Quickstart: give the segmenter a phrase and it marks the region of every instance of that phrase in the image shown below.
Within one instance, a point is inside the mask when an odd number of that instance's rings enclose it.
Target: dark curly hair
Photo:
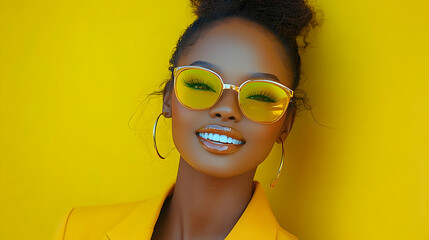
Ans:
[[[190,24],[179,39],[169,62],[170,78],[163,82],[160,86],[161,90],[152,93],[152,95],[163,95],[169,90],[173,89],[173,82],[174,78],[173,71],[177,66],[179,58],[185,53],[187,49],[197,41],[201,33],[209,29],[217,23],[224,19],[231,17],[239,17],[247,19],[257,23],[264,27],[278,38],[284,47],[293,73],[293,84],[292,89],[295,91],[293,100],[289,106],[288,111],[295,110],[301,110],[303,105],[306,109],[312,110],[305,92],[301,90],[297,89],[301,78],[301,59],[299,53],[300,49],[306,48],[308,44],[306,38],[310,30],[321,24],[321,19],[316,18],[316,11],[308,4],[306,0],[204,0],[191,0],[190,3],[194,13],[197,17],[194,22]],[[301,45],[296,40],[300,38]]]

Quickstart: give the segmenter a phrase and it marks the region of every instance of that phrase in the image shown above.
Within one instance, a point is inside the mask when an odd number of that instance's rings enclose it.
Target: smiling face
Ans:
[[[247,118],[240,110],[236,91],[225,90],[215,105],[208,109],[202,110],[193,110],[182,105],[178,100],[174,91],[169,91],[165,98],[163,111],[171,114],[173,140],[182,158],[195,169],[207,175],[223,178],[237,176],[253,170],[268,156],[275,142],[284,141],[290,131],[295,115],[293,111],[285,114],[276,122],[269,124],[257,123]],[[264,75],[264,79],[274,80],[290,88],[292,84],[292,72],[287,66],[287,59],[284,48],[274,36],[258,24],[239,18],[229,18],[212,27],[201,34],[196,43],[188,48],[185,55],[181,56],[178,62],[178,66],[198,65],[212,70],[221,76],[225,84],[231,84],[239,86],[247,80]],[[219,138],[214,134],[219,134]]]

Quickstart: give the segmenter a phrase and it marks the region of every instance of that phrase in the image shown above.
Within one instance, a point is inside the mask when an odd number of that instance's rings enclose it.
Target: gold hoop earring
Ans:
[[[273,182],[270,185],[270,187],[274,188],[276,184],[281,173],[282,168],[283,164],[284,156],[284,145],[282,140],[281,142],[281,146],[282,144],[281,148],[282,147],[281,160],[277,175]]]
[[[159,117],[157,117],[153,127],[153,135],[154,147],[158,156],[162,159],[165,159],[165,157],[161,156],[157,148],[156,139],[156,129],[158,122],[159,119],[161,115],[164,116],[167,114],[164,112],[162,112],[162,113],[157,116]]]

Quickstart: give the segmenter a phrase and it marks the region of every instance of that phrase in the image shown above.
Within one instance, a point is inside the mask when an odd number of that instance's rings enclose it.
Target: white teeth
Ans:
[[[220,137],[219,134],[214,134],[213,137],[214,142],[215,141],[219,141]]]
[[[244,143],[243,142],[232,138],[225,135],[222,135],[210,133],[198,133],[199,136],[205,139],[209,139],[211,140],[220,142],[225,143],[240,144]]]

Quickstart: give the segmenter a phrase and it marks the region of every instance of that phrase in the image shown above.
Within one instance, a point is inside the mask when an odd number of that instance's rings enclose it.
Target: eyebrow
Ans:
[[[249,74],[251,75],[246,79],[250,80],[261,79],[266,79],[276,81],[280,83],[280,81],[276,75],[268,73],[256,72],[256,73]],[[192,63],[189,65],[194,66],[199,66],[207,68],[215,72],[220,73],[219,67],[211,63],[204,61],[196,61]]]

